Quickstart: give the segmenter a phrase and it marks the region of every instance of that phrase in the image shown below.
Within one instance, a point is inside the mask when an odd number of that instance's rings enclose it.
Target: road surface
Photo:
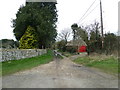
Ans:
[[[85,66],[78,65],[72,62],[71,60],[79,56],[78,55],[68,58],[65,57],[65,58],[61,60],[62,59],[56,59],[53,61],[47,64],[41,65],[30,70],[22,71],[23,72],[18,72],[14,74],[8,76],[4,76],[2,79],[2,88],[118,88],[118,80],[117,76],[110,75],[93,68],[83,67]]]

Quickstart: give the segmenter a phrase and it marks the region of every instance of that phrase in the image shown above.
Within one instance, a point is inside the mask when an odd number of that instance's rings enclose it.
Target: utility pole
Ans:
[[[104,46],[104,40],[103,27],[103,23],[102,10],[102,5],[101,0],[100,1],[100,12],[101,24],[101,28],[102,40],[102,50]]]

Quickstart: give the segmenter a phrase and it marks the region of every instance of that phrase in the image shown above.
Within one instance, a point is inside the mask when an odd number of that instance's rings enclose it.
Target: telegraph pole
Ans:
[[[100,12],[101,24],[101,28],[102,40],[102,50],[104,46],[104,40],[103,27],[103,23],[102,10],[102,5],[101,0],[100,1]]]

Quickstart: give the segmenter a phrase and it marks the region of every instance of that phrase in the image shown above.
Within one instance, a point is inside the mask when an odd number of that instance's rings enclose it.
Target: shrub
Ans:
[[[38,48],[38,39],[37,35],[38,37],[36,30],[30,26],[29,25],[25,33],[21,38],[20,40],[20,44],[19,48],[22,49],[33,49]]]

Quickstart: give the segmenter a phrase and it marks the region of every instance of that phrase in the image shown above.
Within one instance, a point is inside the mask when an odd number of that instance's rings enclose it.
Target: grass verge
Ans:
[[[118,61],[116,57],[110,56],[104,56],[100,55],[102,56],[91,56],[81,57],[74,60],[75,63],[81,64],[85,66],[98,68],[99,69],[105,72],[113,74],[118,74]],[[120,74],[120,71],[119,72]]]
[[[14,60],[10,61],[2,62],[2,76],[11,74],[16,72],[21,71],[28,69],[30,69],[34,67],[39,66],[39,65],[48,63],[53,60],[53,56],[52,51],[48,50],[50,51],[46,52],[48,53],[40,56],[29,58],[22,59],[18,60]]]

